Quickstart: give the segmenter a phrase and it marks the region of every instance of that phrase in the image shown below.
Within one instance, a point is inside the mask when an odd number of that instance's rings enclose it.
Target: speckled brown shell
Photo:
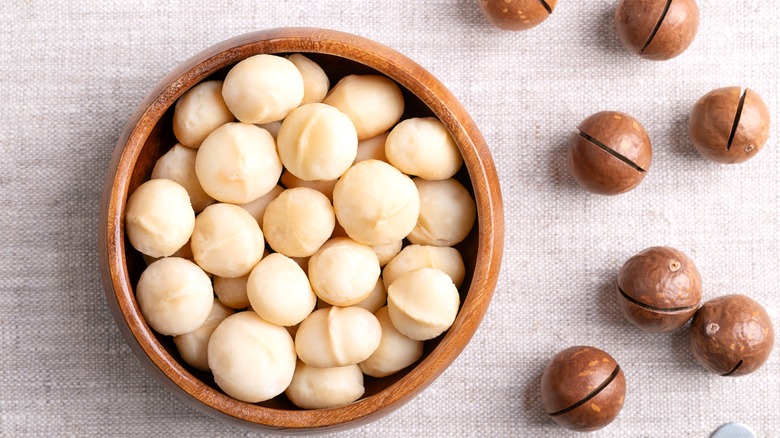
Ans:
[[[599,429],[607,425],[617,417],[624,403],[626,388],[625,376],[615,360],[607,353],[594,347],[584,346],[575,346],[564,350],[555,355],[544,371],[541,381],[541,398],[545,410],[555,422],[569,429],[579,431],[590,431]]]
[[[505,30],[526,30],[538,25],[547,19],[553,11],[557,4],[557,0],[477,0],[484,15],[490,23],[499,28]]]
[[[763,306],[745,295],[728,295],[707,301],[697,312],[692,322],[690,339],[694,355],[700,364],[713,373],[725,376],[735,376],[748,374],[760,368],[769,357],[774,345],[774,331],[771,320]]]
[[[599,194],[614,195],[626,192],[634,188],[643,180],[652,162],[652,149],[650,140],[644,128],[635,118],[623,113],[611,111],[595,113],[583,121],[579,126],[579,133],[572,136],[569,144],[567,161],[570,172],[577,182],[588,191]]]
[[[666,60],[676,57],[685,51],[693,41],[697,33],[699,21],[699,11],[695,0],[621,0],[616,10],[615,20],[619,39],[625,47],[645,58],[653,60]]]
[[[692,143],[699,153],[710,160],[725,164],[740,163],[754,156],[761,149],[768,139],[770,130],[770,115],[767,107],[759,95],[751,90],[734,86],[713,90],[700,98],[692,109],[689,119],[689,132]]]
[[[685,254],[673,248],[667,247],[650,247],[629,258],[619,271],[616,283],[617,301],[622,312],[631,323],[645,331],[657,333],[672,331],[682,326],[694,315],[701,301],[701,276],[693,261]]]

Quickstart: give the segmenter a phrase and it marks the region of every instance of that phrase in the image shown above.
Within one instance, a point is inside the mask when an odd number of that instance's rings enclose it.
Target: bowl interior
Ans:
[[[317,35],[327,34],[332,44],[310,44],[318,38],[309,30],[285,30],[291,35],[279,43],[272,33],[256,33],[208,50],[169,76],[147,100],[148,106],[143,105],[119,142],[115,156],[117,171],[109,174],[101,220],[106,220],[105,231],[108,245],[115,242],[114,255],[109,247],[103,278],[109,277],[106,295],[121,329],[143,363],[168,386],[196,407],[209,414],[246,425],[255,425],[285,431],[344,428],[366,422],[393,410],[418,393],[446,368],[467,344],[488,306],[497,277],[503,238],[503,219],[497,178],[484,141],[465,112],[445,88],[420,67],[393,51],[370,41],[342,33],[317,31]],[[423,359],[399,373],[383,378],[365,377],[366,392],[362,399],[348,407],[311,411],[298,409],[282,395],[263,403],[249,404],[232,399],[220,391],[210,374],[191,368],[181,359],[170,337],[156,334],[143,321],[132,293],[146,265],[140,253],[131,247],[123,233],[123,209],[128,195],[149,178],[155,161],[176,143],[172,128],[173,103],[182,93],[202,80],[223,78],[232,65],[249,56],[261,53],[285,54],[301,53],[318,63],[326,72],[332,85],[348,74],[382,74],[395,80],[401,87],[405,100],[404,118],[437,116],[452,133],[464,156],[465,164],[455,177],[469,190],[477,202],[478,220],[468,237],[457,246],[466,264],[466,277],[460,289],[461,310],[456,321],[446,334],[425,343]]]

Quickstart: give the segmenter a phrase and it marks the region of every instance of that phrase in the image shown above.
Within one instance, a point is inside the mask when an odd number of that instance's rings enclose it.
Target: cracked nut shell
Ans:
[[[618,37],[623,45],[630,50],[647,59],[654,60],[667,60],[678,56],[688,48],[695,38],[698,29],[699,19],[699,11],[695,0],[621,0],[617,7],[615,17]]]
[[[587,346],[575,346],[564,350],[555,355],[544,370],[541,381],[541,399],[545,410],[555,422],[566,428],[577,431],[592,431],[605,427],[617,417],[624,403],[626,388],[625,376],[613,357],[598,348]]]
[[[483,14],[490,23],[499,29],[516,31],[529,29],[538,25],[546,20],[554,10],[557,4],[557,0],[479,0],[478,2]]]
[[[735,294],[712,299],[703,304],[695,315],[691,325],[690,340],[694,356],[701,365],[709,371],[724,376],[735,376],[748,374],[760,368],[769,357],[774,345],[774,330],[770,319],[764,307],[752,299],[744,295]]]
[[[651,164],[652,158],[652,148],[650,140],[643,126],[633,117],[623,113],[611,111],[605,111],[591,115],[578,126],[579,133],[573,134],[569,144],[567,162],[571,174],[582,187],[593,193],[608,195],[615,195],[631,190],[643,180]]]
[[[757,154],[767,141],[770,131],[770,115],[767,107],[759,95],[750,89],[741,90],[741,87],[735,86],[716,89],[706,94],[697,101],[691,112],[689,119],[689,134],[694,147],[703,156],[713,161],[728,164],[743,162]]]
[[[685,254],[671,247],[650,247],[636,254],[627,260],[619,271],[616,283],[617,301],[622,312],[629,321],[642,330],[655,333],[669,332],[683,326],[695,313],[701,301],[701,279],[700,274],[693,261]]]

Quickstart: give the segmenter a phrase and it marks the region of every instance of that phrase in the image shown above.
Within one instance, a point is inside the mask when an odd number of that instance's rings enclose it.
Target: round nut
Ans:
[[[647,59],[654,60],[668,60],[681,54],[691,45],[697,33],[699,21],[699,11],[695,0],[621,0],[617,6],[615,18],[618,36],[623,45],[630,50]]]
[[[650,140],[644,128],[635,118],[623,113],[611,111],[606,111],[591,115],[579,125],[579,133],[572,136],[568,150],[567,162],[571,174],[582,187],[593,193],[608,195],[614,195],[626,192],[636,187],[644,178],[651,165],[652,157],[652,148]]]
[[[617,300],[621,311],[632,324],[645,331],[657,333],[672,331],[684,325],[695,314],[701,300],[701,277],[693,261],[685,254],[673,248],[667,247],[650,247],[629,258],[619,271],[616,283]]]
[[[557,0],[518,0],[511,2],[504,0],[479,0],[480,7],[484,16],[491,24],[500,29],[516,31],[529,29],[538,25],[546,20],[554,10],[557,4]]]
[[[555,355],[544,370],[541,381],[541,399],[545,410],[555,422],[562,426],[575,431],[593,431],[604,427],[616,418],[623,406],[625,398],[626,384],[623,372],[615,360],[607,353],[597,348],[586,346],[575,346],[564,350]]]
[[[696,313],[692,322],[690,339],[694,356],[703,367],[714,373],[725,376],[735,376],[748,374],[760,368],[770,355],[774,344],[774,331],[772,323],[764,307],[747,296],[741,295],[728,295],[707,301]]]
[[[713,161],[728,164],[743,162],[757,154],[767,141],[770,131],[770,115],[767,107],[759,95],[747,88],[742,93],[740,87],[734,86],[713,90],[699,99],[692,110],[689,119],[689,134],[694,147],[703,156]]]

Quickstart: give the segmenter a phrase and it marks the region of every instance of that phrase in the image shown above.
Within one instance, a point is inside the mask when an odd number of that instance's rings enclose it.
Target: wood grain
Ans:
[[[159,381],[189,405],[215,418],[245,427],[293,434],[342,430],[368,423],[393,411],[418,394],[449,366],[472,338],[489,305],[498,277],[503,248],[504,228],[503,207],[498,177],[488,147],[475,124],[449,90],[422,67],[396,51],[361,37],[337,31],[307,28],[283,28],[250,33],[222,42],[192,57],[164,78],[134,112],[118,140],[104,183],[99,222],[99,253],[102,278],[109,307],[124,337],[139,360]],[[286,54],[295,52],[304,54],[320,64],[334,83],[344,75],[376,73],[388,76],[402,87],[406,101],[405,117],[435,115],[450,130],[463,155],[465,166],[456,177],[472,192],[477,204],[478,220],[468,238],[459,245],[467,267],[467,276],[460,291],[462,306],[454,324],[444,336],[428,342],[422,359],[402,372],[382,379],[366,378],[366,395],[358,401],[345,407],[319,410],[300,410],[282,396],[260,404],[249,404],[232,399],[219,390],[209,375],[190,368],[178,356],[170,338],[158,335],[148,327],[138,309],[133,290],[145,265],[139,253],[128,244],[124,231],[124,211],[128,194],[149,177],[155,161],[175,143],[171,126],[172,105],[185,91],[205,79],[222,77],[230,66],[247,57],[257,54]]]

